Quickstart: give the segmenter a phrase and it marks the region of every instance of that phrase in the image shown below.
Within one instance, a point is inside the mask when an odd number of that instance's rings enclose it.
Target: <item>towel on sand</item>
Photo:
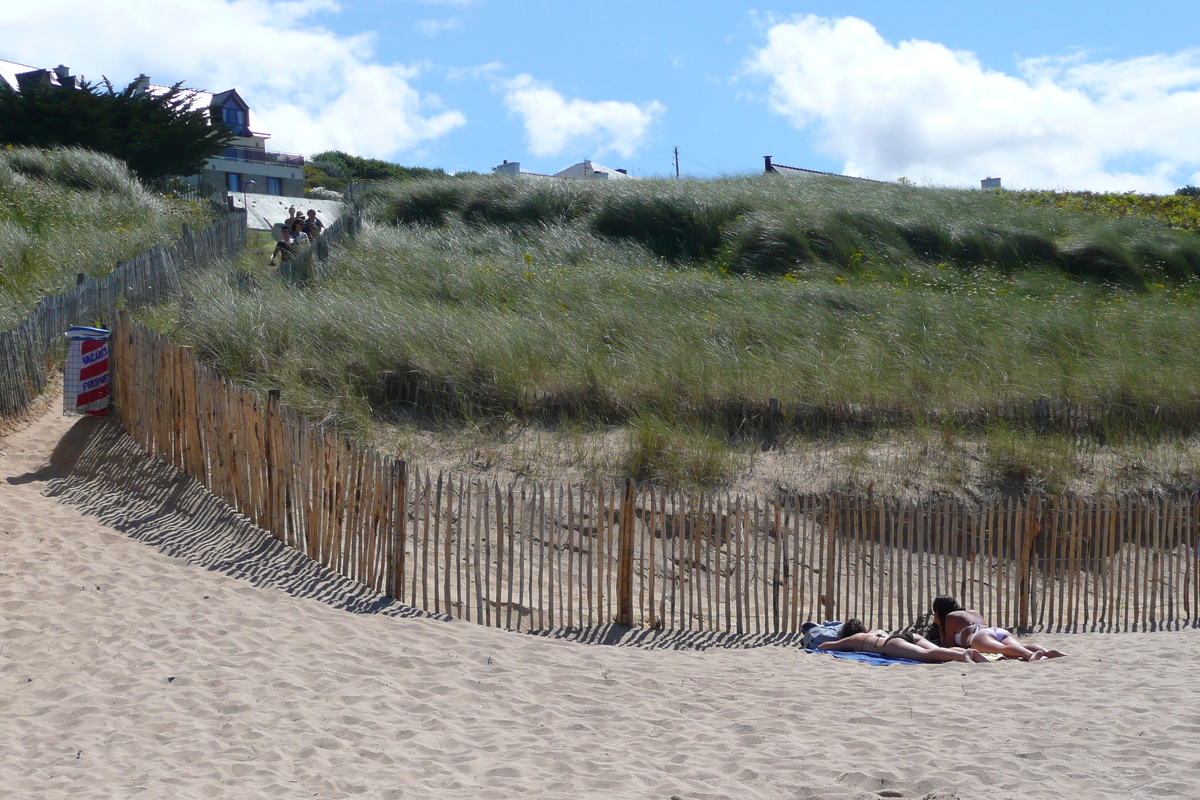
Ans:
[[[829,655],[839,658],[854,660],[876,665],[919,664],[923,663],[911,659],[899,658],[863,652],[843,652],[814,649],[808,649],[807,652]]]

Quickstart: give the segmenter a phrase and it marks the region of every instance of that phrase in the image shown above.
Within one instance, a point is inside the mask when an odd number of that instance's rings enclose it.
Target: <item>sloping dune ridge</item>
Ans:
[[[1179,798],[1200,796],[1200,707],[1196,685],[1200,631],[1030,637],[1068,650],[1070,658],[1030,663],[876,667],[804,652],[790,642],[596,632],[627,647],[497,631],[415,612],[317,567],[255,528],[190,481],[142,455],[112,422],[66,419],[52,411],[8,435],[0,444],[0,791],[5,798],[683,798]]]

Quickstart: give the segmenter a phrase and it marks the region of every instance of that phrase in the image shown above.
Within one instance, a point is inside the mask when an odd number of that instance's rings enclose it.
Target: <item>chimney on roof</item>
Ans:
[[[1001,179],[997,178],[989,177],[981,180],[981,189],[1001,189]]]
[[[70,75],[70,69],[66,66],[61,64],[53,70],[57,78],[59,86],[63,88],[76,88],[76,78]]]
[[[150,81],[149,77],[144,74],[139,74],[139,75],[135,82],[134,91],[135,94],[141,94],[149,90]]]
[[[775,171],[772,162],[772,156],[766,155],[764,158],[764,173],[770,173]]]

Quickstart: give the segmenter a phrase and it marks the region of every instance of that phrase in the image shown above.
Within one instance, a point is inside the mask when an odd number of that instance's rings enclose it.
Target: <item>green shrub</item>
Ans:
[[[725,229],[725,254],[722,261],[728,264],[728,268],[740,274],[777,275],[800,271],[818,259],[816,252],[805,233],[790,229],[785,224],[767,214],[755,213],[737,220]]]
[[[390,207],[390,221],[394,224],[413,224],[439,227],[448,224],[452,214],[464,207],[466,193],[463,186],[441,182],[422,182],[409,193],[395,200]]]
[[[527,225],[544,227],[574,221],[587,213],[590,195],[567,181],[534,180],[496,176],[491,182],[473,185],[469,200],[465,201],[462,213],[463,220],[476,225],[495,226]]]
[[[728,445],[711,436],[668,423],[656,417],[640,417],[627,428],[627,446],[619,468],[625,476],[638,481],[646,481],[669,487],[688,487],[715,488],[729,483],[735,471],[735,460]]]
[[[674,261],[684,260],[697,261],[711,257],[717,253],[722,242],[723,228],[743,213],[744,209],[740,204],[720,200],[714,201],[695,197],[690,191],[650,193],[635,189],[611,194],[600,203],[592,218],[592,227],[600,235],[637,242],[657,256]]]

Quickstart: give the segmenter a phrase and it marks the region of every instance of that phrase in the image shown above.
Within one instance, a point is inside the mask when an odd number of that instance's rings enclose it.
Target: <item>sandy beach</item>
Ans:
[[[1200,631],[1028,637],[1070,652],[1070,658],[1030,663],[877,667],[804,652],[793,643],[719,642],[696,636],[628,637],[624,647],[499,631],[418,613],[317,567],[255,528],[195,484],[141,455],[112,422],[63,418],[53,409],[0,442],[0,797],[27,798],[508,798],[1067,798],[1192,797],[1200,796],[1200,707],[1195,687]]]

